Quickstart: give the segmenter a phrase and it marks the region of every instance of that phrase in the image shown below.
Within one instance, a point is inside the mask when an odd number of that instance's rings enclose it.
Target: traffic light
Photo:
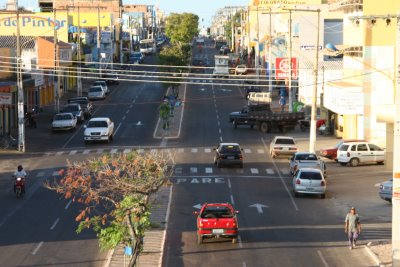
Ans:
[[[207,35],[210,35],[211,31],[210,27],[208,27],[207,30]]]

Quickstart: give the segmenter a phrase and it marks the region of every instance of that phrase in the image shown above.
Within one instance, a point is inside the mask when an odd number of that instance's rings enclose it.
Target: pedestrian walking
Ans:
[[[356,247],[356,243],[359,236],[361,232],[361,223],[358,215],[355,208],[351,207],[350,212],[346,215],[345,224],[345,232],[348,235],[349,247],[350,250]]]
[[[279,98],[279,104],[281,107],[281,112],[283,113],[285,108],[286,102],[286,98],[284,96],[281,96],[280,100]]]

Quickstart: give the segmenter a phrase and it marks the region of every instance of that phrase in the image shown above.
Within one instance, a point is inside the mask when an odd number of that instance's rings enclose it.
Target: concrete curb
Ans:
[[[383,266],[380,260],[376,254],[370,249],[369,244],[371,243],[369,243],[363,247],[365,248],[365,249],[369,255],[375,263],[375,266],[382,267],[386,266],[384,264]]]
[[[168,204],[165,219],[165,226],[163,231],[163,237],[161,243],[162,250],[160,254],[159,267],[161,267],[163,263],[163,259],[164,255],[165,247],[166,236],[168,228],[168,224],[169,220],[170,210],[172,195],[173,184],[171,184],[170,188]]]

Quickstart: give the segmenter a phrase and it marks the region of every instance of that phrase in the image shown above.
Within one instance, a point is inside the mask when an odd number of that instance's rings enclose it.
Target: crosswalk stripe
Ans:
[[[208,81],[206,80],[202,80],[202,83],[206,83]]]
[[[53,171],[52,175],[53,177],[56,176],[60,176],[60,175],[59,171]]]
[[[244,151],[246,154],[250,154],[251,153],[251,149],[244,149]]]
[[[211,149],[209,148],[205,148],[204,151],[206,153],[210,153],[211,151]]]
[[[129,149],[124,149],[123,153],[126,154],[131,152],[133,150]]]
[[[116,154],[118,151],[118,149],[111,149],[110,153],[112,154]]]
[[[179,148],[178,151],[178,153],[183,153],[184,151],[184,149],[183,148]]]
[[[244,169],[236,169],[236,173],[241,174],[245,173],[244,172]]]
[[[197,153],[198,151],[198,149],[196,148],[192,148],[191,151],[193,153]]]
[[[265,153],[263,149],[259,149],[257,150],[258,154],[264,154]]]
[[[190,170],[191,173],[197,173],[197,167],[191,167]]]
[[[47,152],[43,155],[46,157],[50,156],[51,154],[51,152]]]
[[[153,155],[157,154],[158,150],[156,149],[151,149],[150,153]]]
[[[250,170],[252,174],[259,174],[259,172],[257,168],[251,168]]]
[[[182,174],[182,168],[181,167],[177,167],[176,169],[175,167],[175,174]]]
[[[214,171],[213,170],[212,168],[205,168],[205,173],[210,174]]]
[[[63,151],[58,151],[60,152],[56,152],[56,156],[59,156],[63,154],[65,152]]]
[[[274,170],[272,169],[266,169],[267,174],[274,174]]]
[[[137,153],[142,154],[144,153],[144,149],[139,149],[138,148]]]
[[[104,151],[104,149],[97,149],[96,153],[99,154],[103,153]]]
[[[287,169],[281,169],[281,173],[285,175],[288,175],[289,174],[289,170]]]
[[[83,155],[84,153],[85,155],[90,153],[91,150],[87,149],[83,151]]]
[[[75,150],[71,150],[73,151],[70,151],[69,155],[74,155],[79,151]]]

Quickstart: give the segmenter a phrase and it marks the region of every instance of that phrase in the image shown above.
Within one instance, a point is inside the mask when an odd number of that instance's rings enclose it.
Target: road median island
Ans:
[[[170,86],[168,89],[165,97],[159,108],[169,105],[172,110],[171,114],[166,118],[164,119],[160,116],[158,120],[154,131],[153,138],[158,139],[175,139],[180,137],[182,123],[183,119],[184,111],[184,107],[186,92],[186,84],[180,84],[177,88],[178,93],[175,98],[173,94],[173,90]]]

